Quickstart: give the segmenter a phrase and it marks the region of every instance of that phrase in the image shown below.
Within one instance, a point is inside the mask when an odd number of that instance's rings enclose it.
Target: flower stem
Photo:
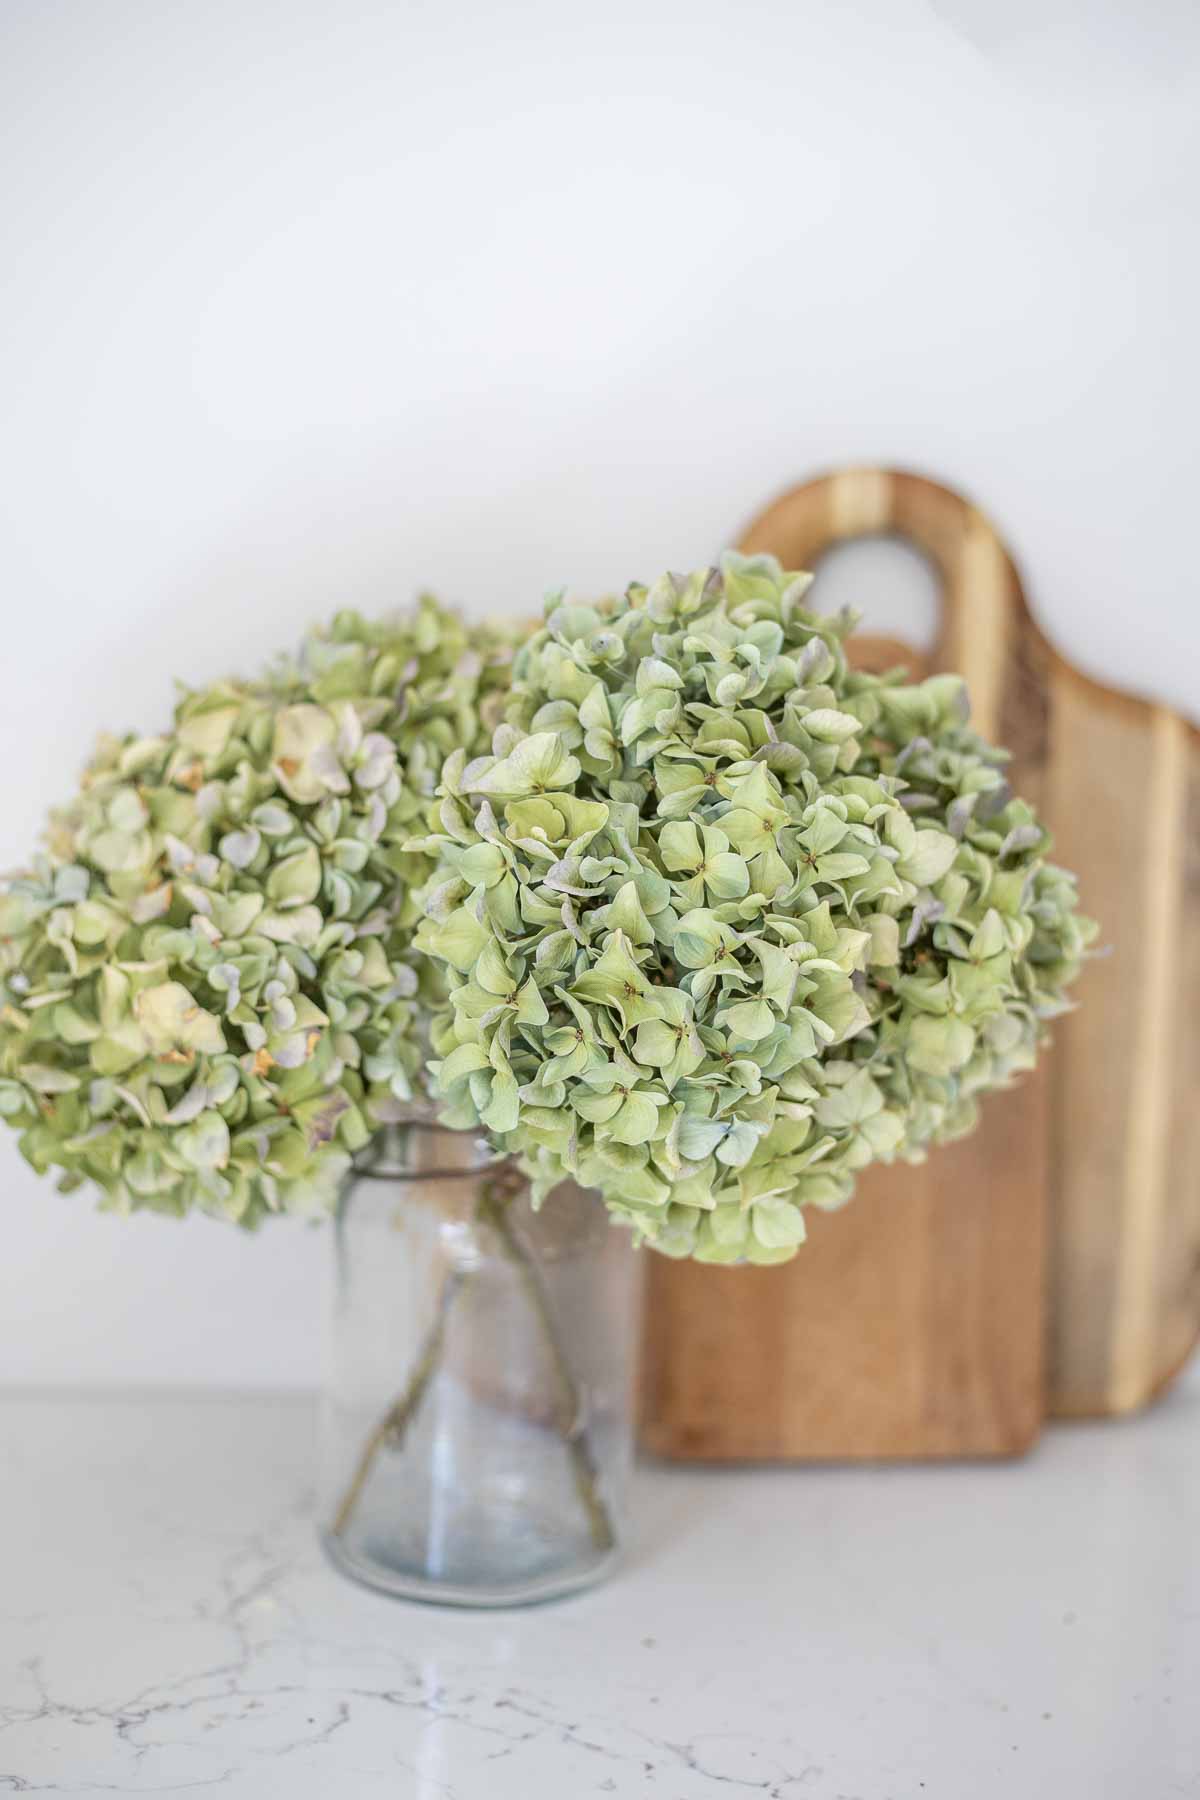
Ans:
[[[448,1318],[455,1299],[467,1279],[467,1271],[454,1267],[446,1276],[439,1292],[433,1320],[405,1389],[389,1407],[367,1438],[354,1472],[332,1521],[332,1532],[339,1537],[349,1525],[376,1458],[383,1448],[399,1449],[440,1363]]]
[[[485,1184],[477,1205],[478,1216],[492,1225],[505,1256],[517,1270],[548,1347],[558,1393],[558,1425],[570,1460],[576,1490],[587,1518],[593,1545],[602,1552],[612,1549],[616,1540],[611,1518],[601,1492],[596,1464],[586,1429],[584,1403],[536,1260],[512,1225],[507,1212],[513,1193],[502,1175]],[[449,1317],[456,1298],[470,1276],[467,1270],[453,1267],[443,1280],[431,1325],[406,1386],[370,1432],[332,1522],[332,1533],[340,1537],[349,1526],[378,1455],[385,1447],[398,1451],[441,1363]]]
[[[571,1461],[576,1489],[587,1517],[593,1543],[601,1551],[611,1550],[616,1542],[613,1525],[599,1486],[598,1474],[586,1428],[583,1399],[557,1325],[551,1301],[535,1259],[512,1226],[507,1210],[511,1196],[496,1185],[489,1192],[486,1188],[479,1206],[495,1228],[504,1252],[517,1269],[540,1324],[549,1350],[559,1392],[559,1427]]]

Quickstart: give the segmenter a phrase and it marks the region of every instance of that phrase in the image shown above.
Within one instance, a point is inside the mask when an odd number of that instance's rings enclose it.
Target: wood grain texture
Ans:
[[[1052,1411],[1067,1414],[1119,1413],[1135,1409],[1166,1386],[1190,1353],[1200,1329],[1200,1127],[1197,1115],[1200,1056],[1196,1011],[1200,993],[1200,747],[1196,730],[1166,708],[1107,692],[1059,661],[1052,682],[1057,735],[1062,744],[1048,801],[1061,860],[1078,870],[1087,906],[1100,918],[1110,955],[1089,968],[1081,985],[1081,1009],[1060,1023],[1055,1054],[1055,1177],[1052,1220],[1052,1300],[1049,1320]]]
[[[926,666],[965,674],[978,728],[1013,749],[1013,783],[1047,813],[1062,861],[1080,872],[1084,905],[1101,919],[1116,954],[1090,965],[1078,989],[1084,1008],[1057,1024],[1054,1047],[1034,1075],[986,1103],[978,1133],[919,1166],[871,1169],[845,1212],[814,1220],[809,1244],[794,1263],[772,1270],[728,1270],[654,1260],[649,1269],[643,1441],[659,1454],[712,1458],[868,1458],[1014,1454],[1033,1442],[1046,1411],[1107,1412],[1143,1404],[1185,1360],[1200,1326],[1200,1133],[1195,1099],[1200,1060],[1194,1002],[1200,995],[1200,757],[1196,732],[1164,708],[1106,691],[1064,662],[1031,619],[1014,565],[988,519],[961,496],[914,474],[848,469],[787,493],[747,530],[742,548],[774,551],[788,567],[811,567],[832,544],[878,533],[904,537],[929,557],[943,589],[939,634]],[[894,643],[858,639],[856,659],[869,668],[923,661]]]

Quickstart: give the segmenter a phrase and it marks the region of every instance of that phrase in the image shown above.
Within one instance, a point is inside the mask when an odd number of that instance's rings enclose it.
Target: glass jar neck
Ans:
[[[355,1177],[386,1179],[431,1178],[473,1174],[502,1166],[508,1159],[493,1148],[481,1132],[459,1130],[439,1124],[430,1112],[415,1110],[411,1116],[383,1125],[354,1160]]]

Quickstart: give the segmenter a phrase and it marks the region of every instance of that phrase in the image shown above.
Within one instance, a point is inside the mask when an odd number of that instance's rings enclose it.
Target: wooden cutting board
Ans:
[[[734,1270],[650,1260],[642,1440],[655,1453],[695,1458],[901,1458],[1015,1454],[1034,1441],[1046,1411],[1103,1412],[1138,1406],[1180,1367],[1200,1327],[1200,1108],[1188,1103],[1200,1075],[1200,1042],[1181,995],[1200,997],[1200,913],[1196,864],[1200,769],[1197,733],[1166,709],[1108,691],[1069,667],[1032,622],[1013,563],[989,521],[963,497],[913,474],[850,469],[792,490],[749,527],[741,548],[774,551],[789,568],[811,567],[835,543],[879,533],[907,539],[930,559],[943,589],[939,636],[928,659],[881,640],[860,640],[862,666],[956,669],[967,677],[977,728],[1014,751],[1013,784],[1043,809],[1057,835],[1057,856],[1080,873],[1083,899],[1119,953],[1090,965],[1077,989],[1084,1009],[1057,1024],[1054,1051],[1012,1091],[989,1098],[974,1137],[933,1153],[924,1166],[871,1169],[847,1210],[812,1220],[809,1243],[793,1263],[774,1270]]]

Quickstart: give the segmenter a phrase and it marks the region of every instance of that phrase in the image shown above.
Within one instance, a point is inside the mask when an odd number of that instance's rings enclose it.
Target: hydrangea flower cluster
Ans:
[[[1059,1012],[1094,928],[1077,913],[1073,878],[1044,860],[1050,839],[1026,803],[1007,794],[1000,756],[968,729],[963,684],[945,675],[914,684],[852,671],[843,644],[854,620],[815,615],[802,605],[809,577],[786,574],[773,559],[727,557],[720,568],[665,578],[593,607],[551,599],[543,627],[518,651],[507,715],[487,755],[456,749],[444,763],[435,831],[410,841],[410,853],[438,858],[415,943],[447,972],[447,994],[434,1019],[432,1077],[448,1123],[482,1127],[548,1190],[567,1173],[595,1189],[661,1251],[715,1262],[787,1260],[805,1237],[805,1209],[840,1207],[869,1162],[909,1158],[972,1127],[978,1096],[1032,1065],[1047,1020]]]
[[[62,1187],[93,1179],[114,1209],[207,1210],[250,1224],[272,1209],[327,1210],[352,1152],[409,1097],[424,1055],[417,1020],[421,983],[438,990],[438,976],[412,949],[417,892],[432,864],[405,844],[425,819],[446,754],[456,746],[486,747],[502,715],[512,649],[498,634],[468,629],[429,600],[410,616],[372,624],[349,612],[261,682],[223,682],[182,697],[169,733],[103,742],[75,802],[51,822],[48,854],[0,895],[0,1105],[34,1168],[63,1170]]]

